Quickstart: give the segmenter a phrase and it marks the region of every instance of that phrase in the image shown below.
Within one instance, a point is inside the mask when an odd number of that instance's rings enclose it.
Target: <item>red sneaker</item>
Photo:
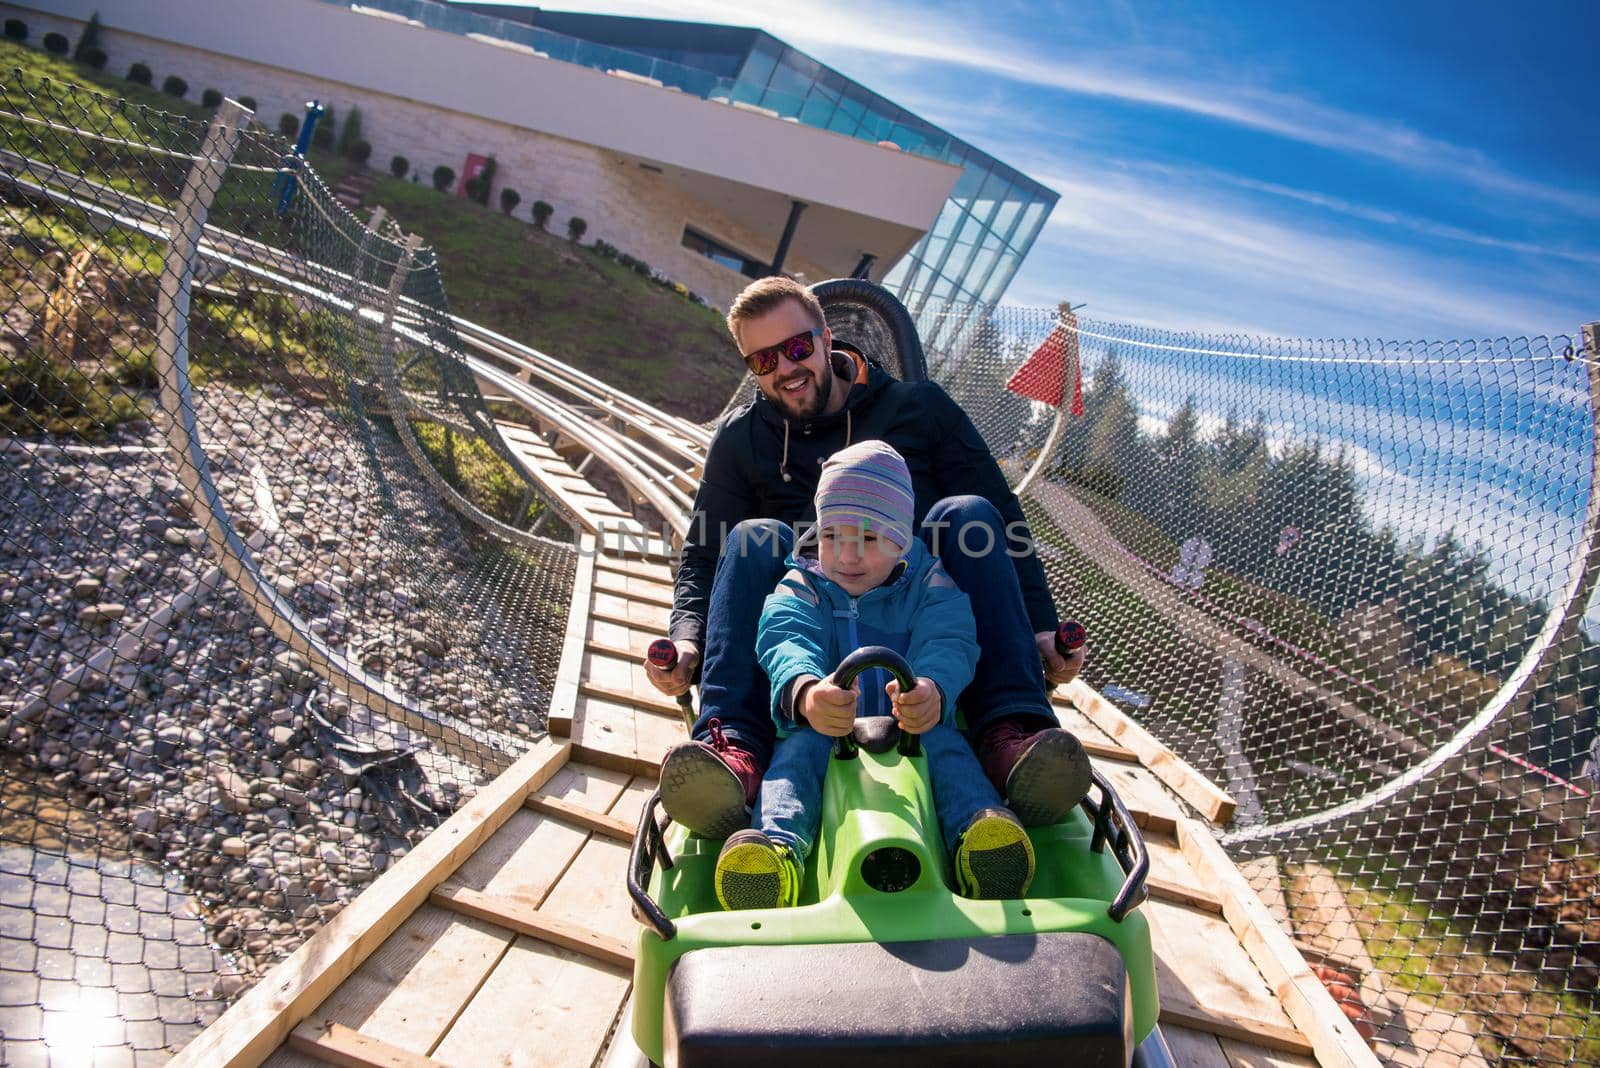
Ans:
[[[671,818],[702,837],[723,838],[749,826],[750,810],[763,775],[753,757],[724,737],[718,719],[710,722],[710,742],[690,741],[670,749],[663,760],[660,779],[662,805]]]
[[[1075,735],[1058,727],[1035,731],[1014,721],[1001,720],[982,735],[977,748],[979,761],[989,779],[1026,827],[1059,823],[1088,793],[1092,780],[1089,758]]]

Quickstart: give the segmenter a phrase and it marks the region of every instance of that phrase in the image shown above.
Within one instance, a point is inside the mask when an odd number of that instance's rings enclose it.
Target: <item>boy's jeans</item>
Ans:
[[[752,824],[773,840],[790,847],[803,863],[811,852],[821,820],[823,788],[834,740],[806,726],[777,742],[775,754],[759,789]],[[946,847],[953,856],[961,832],[981,808],[1002,806],[1001,799],[984,774],[968,742],[955,728],[940,724],[920,736],[932,783],[934,805]]]
[[[1012,560],[1007,556],[1004,524],[997,510],[981,496],[954,496],[939,501],[928,511],[920,535],[971,601],[981,649],[974,680],[958,699],[971,737],[976,740],[997,719],[1022,715],[1036,721],[1037,729],[1059,726],[1048,700],[1043,668]],[[718,718],[726,735],[764,767],[771,761],[776,733],[771,710],[770,684],[755,657],[755,635],[764,601],[780,581],[795,538],[790,527],[771,519],[741,521],[728,535],[715,577],[709,605],[701,680],[701,712],[692,737],[707,740],[709,719]]]

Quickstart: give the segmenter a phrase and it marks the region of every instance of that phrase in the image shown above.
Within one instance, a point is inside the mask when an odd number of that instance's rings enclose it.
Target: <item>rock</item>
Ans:
[[[81,600],[92,600],[99,596],[103,588],[103,584],[100,580],[89,577],[77,579],[72,588],[72,597]]]
[[[315,676],[312,672],[309,660],[299,653],[291,650],[286,650],[274,656],[274,671],[292,688],[298,690],[309,688],[315,681]]]
[[[247,854],[248,848],[244,839],[235,836],[224,839],[221,848],[224,855],[232,857],[242,857]]]
[[[290,726],[280,725],[271,728],[268,735],[268,752],[270,756],[282,756],[295,744],[296,730]]]
[[[119,619],[125,615],[126,608],[123,604],[111,602],[104,602],[87,606],[80,610],[78,618],[81,625],[90,626]]]
[[[230,769],[222,768],[213,771],[211,779],[218,789],[220,795],[219,799],[225,811],[236,814],[248,812],[251,806],[251,786],[245,779]]]

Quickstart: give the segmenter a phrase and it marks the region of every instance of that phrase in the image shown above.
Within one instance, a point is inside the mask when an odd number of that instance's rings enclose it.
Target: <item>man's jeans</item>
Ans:
[[[971,738],[976,739],[999,718],[1022,717],[1040,729],[1059,725],[1050,706],[1041,661],[1011,558],[1007,555],[1004,525],[998,510],[979,496],[954,496],[934,504],[919,534],[970,600],[981,649],[974,680],[958,699]],[[710,719],[719,718],[724,733],[765,768],[771,762],[776,731],[772,716],[770,684],[755,655],[755,637],[764,599],[777,587],[795,539],[791,528],[774,520],[759,519],[741,522],[729,533],[718,566],[709,603],[701,681],[701,712],[692,736],[705,741]]]
[[[810,855],[821,821],[823,788],[834,740],[806,726],[776,743],[776,752],[759,790],[752,825],[776,841],[791,847],[802,862]],[[953,728],[940,724],[920,736],[932,783],[935,808],[946,847],[953,856],[961,832],[981,808],[1002,806],[1001,799],[984,774],[966,739]]]

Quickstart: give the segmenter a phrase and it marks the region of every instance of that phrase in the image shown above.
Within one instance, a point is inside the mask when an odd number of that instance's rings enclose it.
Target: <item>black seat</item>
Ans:
[[[902,303],[887,289],[868,280],[848,278],[819,282],[809,288],[822,307],[837,347],[848,347],[871,358],[892,375],[904,381],[921,381],[927,378],[926,359],[914,322]]]
[[[1114,944],[1094,934],[1070,932],[990,936],[897,944],[859,943],[709,948],[688,952],[675,963],[667,981],[664,1029],[666,1063],[693,1068],[804,1068],[883,1064],[886,1057],[927,1068],[943,1066],[1063,1064],[1125,1068],[1133,1050],[1131,994],[1122,960]],[[828,1012],[823,1006],[849,1006],[845,1012]]]

